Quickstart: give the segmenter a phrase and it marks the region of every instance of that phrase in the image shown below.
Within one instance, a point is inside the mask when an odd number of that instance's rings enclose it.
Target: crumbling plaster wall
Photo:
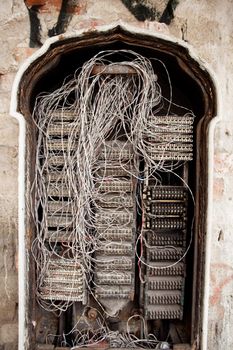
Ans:
[[[18,301],[17,288],[17,175],[18,123],[9,116],[10,93],[14,77],[21,63],[39,47],[49,36],[66,31],[74,31],[78,28],[94,28],[99,24],[110,23],[119,19],[143,27],[148,27],[152,30],[162,30],[169,31],[171,35],[186,41],[194,47],[196,51],[212,68],[215,73],[219,86],[222,99],[221,116],[223,120],[216,126],[214,141],[214,181],[213,218],[211,253],[211,272],[209,322],[209,349],[231,349],[233,345],[233,335],[232,331],[233,319],[233,255],[232,251],[233,241],[232,231],[233,227],[233,117],[232,111],[233,83],[232,79],[233,73],[233,0],[185,0],[175,1],[155,0],[151,1],[101,0],[97,1],[91,0],[63,1],[63,8],[59,0],[21,0],[1,1],[0,10],[0,36],[1,40],[0,63],[0,173],[0,349],[17,349],[17,305]],[[156,24],[152,20],[163,21],[167,22],[167,28],[162,24]]]

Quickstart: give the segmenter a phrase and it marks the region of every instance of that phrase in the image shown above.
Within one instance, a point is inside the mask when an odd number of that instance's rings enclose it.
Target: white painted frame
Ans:
[[[26,122],[24,116],[18,112],[18,92],[21,80],[25,71],[28,69],[33,62],[44,54],[49,51],[51,45],[55,42],[72,38],[76,38],[83,37],[88,29],[81,29],[74,33],[67,33],[47,39],[44,45],[23,63],[18,72],[14,81],[12,89],[10,109],[10,115],[17,119],[19,124],[19,143],[18,166],[18,267],[18,300],[19,304],[18,319],[19,326],[18,345],[18,350],[28,350],[26,322],[27,294],[26,288],[27,284],[27,253],[25,247],[25,233],[26,197],[25,188],[26,144]],[[221,105],[220,90],[215,75],[207,64],[198,56],[190,45],[183,41],[169,35],[137,27],[119,21],[108,25],[98,26],[92,30],[103,33],[120,26],[122,29],[135,34],[143,34],[166,41],[171,42],[186,49],[190,57],[199,64],[200,68],[209,73],[216,90],[217,115],[212,118],[208,126],[207,143],[208,141],[208,191],[207,214],[207,226],[205,248],[205,261],[204,286],[202,329],[200,344],[201,350],[207,350],[208,330],[209,289],[210,281],[211,234],[212,222],[213,175],[214,133],[216,124],[221,118]]]

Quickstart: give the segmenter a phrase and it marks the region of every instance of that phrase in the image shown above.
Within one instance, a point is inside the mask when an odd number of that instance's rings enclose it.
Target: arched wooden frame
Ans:
[[[215,86],[212,78],[206,67],[200,64],[199,60],[191,55],[189,47],[183,43],[178,43],[165,36],[125,25],[112,25],[93,31],[82,31],[71,36],[63,35],[50,39],[46,43],[21,69],[17,76],[13,89],[11,105],[11,114],[20,120],[20,133],[19,156],[20,160],[19,169],[19,259],[19,350],[30,349],[30,335],[33,328],[32,311],[29,305],[33,305],[31,289],[33,283],[31,270],[33,265],[29,254],[33,233],[33,226],[28,204],[30,200],[30,190],[33,179],[33,166],[34,162],[32,149],[35,141],[35,130],[31,117],[31,105],[33,98],[32,93],[35,86],[38,82],[50,69],[56,65],[61,55],[74,52],[82,48],[105,45],[116,42],[121,42],[146,48],[167,54],[176,58],[178,66],[197,83],[201,91],[204,107],[204,113],[197,126],[196,145],[196,205],[195,214],[196,220],[194,248],[194,268],[193,283],[195,287],[193,291],[192,322],[192,336],[190,345],[194,345],[195,349],[206,350],[206,304],[208,295],[206,281],[208,272],[207,243],[210,233],[210,209],[208,205],[211,199],[210,187],[211,179],[209,172],[210,158],[209,145],[209,131],[211,122],[217,115],[217,99]]]

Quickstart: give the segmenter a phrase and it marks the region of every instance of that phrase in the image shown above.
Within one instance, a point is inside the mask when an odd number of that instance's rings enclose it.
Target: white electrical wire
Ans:
[[[95,254],[111,247],[111,240],[101,238],[108,229],[128,228],[131,219],[124,221],[122,217],[122,211],[130,216],[135,207],[127,207],[130,200],[140,205],[133,185],[127,196],[125,190],[118,190],[117,203],[114,207],[115,215],[111,214],[111,202],[117,198],[109,199],[101,190],[101,186],[114,183],[116,187],[122,186],[123,181],[131,183],[142,182],[147,183],[152,176],[157,184],[161,184],[161,172],[171,172],[178,176],[174,170],[182,165],[180,161],[169,162],[164,158],[168,146],[173,143],[172,134],[170,140],[161,143],[163,149],[160,160],[155,160],[150,150],[151,142],[148,142],[148,137],[156,139],[159,133],[171,133],[171,126],[165,123],[161,126],[153,116],[164,110],[165,102],[168,102],[168,108],[162,115],[171,115],[172,105],[172,85],[169,74],[165,66],[170,91],[168,99],[162,96],[162,90],[155,76],[151,61],[130,50],[108,51],[99,53],[89,60],[56,91],[42,94],[37,98],[33,114],[33,118],[37,128],[37,134],[35,178],[32,188],[32,214],[36,229],[36,237],[32,246],[32,253],[35,258],[38,302],[45,310],[63,312],[77,299],[85,304],[86,290],[94,296],[91,285],[104,289],[96,282],[94,265],[99,261]],[[82,332],[77,333],[74,349],[92,342],[98,342],[108,339],[119,347],[124,346],[135,347],[139,345],[148,347],[158,345],[158,341],[152,334],[145,339],[139,339],[129,333],[119,335],[107,329],[104,323],[100,328],[91,336]],[[122,65],[132,68],[136,74],[128,75],[118,74],[110,76],[102,72],[93,75],[93,68],[97,65],[112,67]],[[66,298],[55,298],[56,290],[56,279],[51,279],[51,264],[64,278],[62,291]],[[141,180],[140,176],[139,159],[143,159],[148,170]],[[184,117],[193,118],[193,112],[179,105]],[[109,166],[108,155],[117,151],[116,156]],[[190,242],[182,258],[169,266],[173,266],[183,259],[191,245],[192,234]],[[114,55],[124,59],[119,62],[112,62]],[[141,263],[148,266],[138,254],[135,248],[135,253]],[[126,175],[118,177],[113,174],[118,171]],[[137,239],[147,243],[140,233]],[[71,261],[75,268],[66,268]],[[111,257],[100,261],[110,263]],[[113,170],[112,174],[107,174],[111,165]],[[113,273],[120,278],[119,270]],[[81,274],[77,278],[77,266]],[[99,228],[103,234],[97,234]],[[136,242],[132,237],[131,244]],[[104,215],[108,215],[104,222]],[[178,127],[173,123],[173,128]],[[62,241],[61,236],[66,237]],[[120,239],[119,249],[122,243]],[[99,306],[103,308],[97,299]]]

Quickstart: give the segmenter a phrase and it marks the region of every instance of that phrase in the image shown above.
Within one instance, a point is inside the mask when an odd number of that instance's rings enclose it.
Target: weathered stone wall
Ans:
[[[10,93],[14,77],[21,63],[32,53],[50,36],[67,31],[74,31],[78,28],[93,28],[99,24],[110,23],[119,19],[143,27],[148,27],[152,30],[169,30],[171,35],[184,40],[191,44],[199,55],[209,63],[216,75],[222,97],[221,121],[216,128],[214,142],[215,146],[214,173],[213,222],[211,253],[211,273],[209,323],[209,349],[231,349],[233,345],[233,335],[232,331],[233,319],[233,256],[232,252],[233,238],[232,232],[233,226],[233,120],[232,110],[233,84],[232,78],[233,74],[233,0],[197,0],[193,1],[185,0],[176,1],[154,0],[147,1],[113,0],[82,0],[76,1],[44,0],[13,0],[1,1],[0,22],[1,49],[0,54],[0,154],[0,279],[0,349],[17,349],[17,306],[18,302],[17,289],[17,174],[18,125],[16,121],[9,116]],[[154,20],[167,23],[168,29],[162,24],[153,24]]]

